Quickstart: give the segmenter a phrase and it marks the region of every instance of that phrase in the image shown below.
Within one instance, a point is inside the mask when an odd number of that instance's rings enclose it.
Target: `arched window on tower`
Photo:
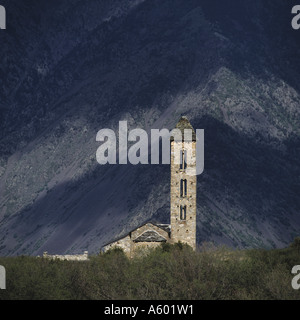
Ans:
[[[185,170],[187,165],[187,159],[186,154],[187,156],[187,150],[180,150],[180,170]]]
[[[186,220],[186,205],[181,205],[180,208],[180,220]]]
[[[186,197],[187,195],[187,180],[185,179],[181,179],[180,184],[180,197]]]

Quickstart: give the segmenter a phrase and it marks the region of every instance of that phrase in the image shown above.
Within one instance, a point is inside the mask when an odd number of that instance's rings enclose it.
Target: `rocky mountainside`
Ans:
[[[300,32],[291,28],[291,9],[294,1],[268,0],[241,1],[237,0],[92,0],[88,1],[2,0],[7,12],[7,28],[0,33],[0,255],[37,254],[47,251],[51,254],[97,252],[104,243],[151,218],[163,223],[169,220],[169,188],[170,170],[168,165],[99,165],[96,160],[96,133],[103,128],[117,129],[119,120],[127,120],[130,128],[173,128],[181,115],[187,116],[195,129],[205,129],[205,171],[198,178],[197,242],[210,241],[235,247],[282,247],[300,233],[300,81]]]

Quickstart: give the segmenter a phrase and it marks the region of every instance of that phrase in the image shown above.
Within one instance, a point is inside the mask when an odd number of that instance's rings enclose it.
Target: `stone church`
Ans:
[[[129,232],[124,236],[114,240],[105,245],[102,249],[104,252],[112,248],[117,247],[121,247],[129,257],[133,257],[140,249],[152,248],[158,246],[163,242],[173,244],[177,242],[188,243],[195,251],[196,247],[196,201],[197,175],[195,174],[196,166],[196,136],[195,131],[186,117],[182,117],[175,127],[181,131],[182,138],[182,142],[175,139],[171,136],[170,140],[171,146],[171,159],[170,164],[171,170],[170,193],[170,224],[162,224],[155,222],[147,222]],[[185,129],[190,129],[192,136],[184,140]]]

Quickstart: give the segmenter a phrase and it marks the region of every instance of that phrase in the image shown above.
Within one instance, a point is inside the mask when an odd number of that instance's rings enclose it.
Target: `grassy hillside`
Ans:
[[[170,245],[164,245],[152,251],[148,255],[129,260],[121,250],[114,250],[98,256],[92,256],[89,261],[83,262],[58,261],[26,256],[0,258],[0,264],[6,267],[7,277],[7,290],[0,290],[0,300],[16,299],[62,299],[66,300],[73,299],[81,300],[88,299],[146,299],[153,300],[178,299],[182,300],[189,299],[199,300],[204,299],[268,299],[300,299],[300,290],[294,290],[291,286],[292,275],[291,270],[294,265],[300,264],[300,247],[298,238],[298,245],[296,239],[289,248],[270,250],[232,250],[222,247],[202,246],[197,252],[193,252],[190,248],[182,244]]]

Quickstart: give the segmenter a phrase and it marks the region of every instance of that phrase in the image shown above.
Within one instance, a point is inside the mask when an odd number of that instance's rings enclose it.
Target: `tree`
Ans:
[[[296,237],[293,242],[290,246],[291,247],[295,249],[296,249],[296,250],[300,255],[300,237]]]

